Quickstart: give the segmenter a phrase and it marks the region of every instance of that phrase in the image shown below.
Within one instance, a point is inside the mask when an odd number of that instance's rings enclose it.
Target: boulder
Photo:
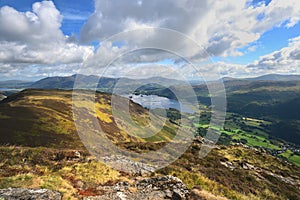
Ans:
[[[61,200],[62,197],[60,193],[58,192],[53,191],[45,189],[34,189],[14,188],[9,188],[7,189],[1,189],[0,192],[0,199],[9,200]]]

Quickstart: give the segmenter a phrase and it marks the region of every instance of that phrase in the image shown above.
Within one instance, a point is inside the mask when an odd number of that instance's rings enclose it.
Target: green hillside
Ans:
[[[45,188],[60,191],[63,195],[63,199],[79,199],[83,197],[101,194],[101,190],[97,189],[99,185],[108,186],[121,181],[132,182],[140,177],[133,174],[121,173],[98,161],[86,151],[77,134],[73,120],[71,100],[73,92],[60,90],[25,90],[11,96],[0,103],[0,131],[1,135],[0,144],[0,188],[16,187]],[[201,140],[197,139],[177,161],[149,176],[173,175],[183,180],[191,191],[198,191],[192,195],[197,199],[299,199],[300,194],[298,189],[300,185],[300,167],[274,157],[262,149],[255,149],[241,145],[219,145],[208,154],[205,158],[199,159],[198,155],[202,145]],[[109,139],[125,150],[141,153],[158,150],[167,144],[172,138],[180,125],[177,120],[179,116],[175,109],[167,113],[170,119],[159,133],[148,139],[139,139],[127,134],[118,128],[111,113],[110,103],[111,95],[97,92],[95,108],[98,122],[106,133]],[[235,139],[249,139],[249,142],[257,142],[244,130],[240,133],[236,133],[241,122],[232,120],[235,118],[241,120],[239,115],[230,113],[227,117],[227,122],[223,132]],[[130,106],[130,113],[135,122],[142,126],[148,123],[149,117],[149,111],[131,101]],[[201,121],[195,121],[195,127],[206,129],[209,116],[209,109],[202,113]],[[268,122],[249,118],[243,120],[248,126],[256,127],[260,123],[268,124]],[[78,105],[90,109],[87,103],[83,98]],[[286,151],[283,156],[293,158],[290,151]],[[194,115],[187,118],[192,122],[197,119]],[[263,137],[263,133],[259,133],[258,138]],[[261,140],[261,144],[271,144]]]
[[[78,136],[73,119],[72,106],[71,102],[72,98],[72,91],[54,90],[25,90],[11,96],[0,103],[0,131],[1,135],[0,144],[5,145],[17,145],[33,147],[41,146],[45,147],[66,148],[75,148],[82,149],[83,146]],[[134,141],[143,141],[132,136],[119,129],[112,116],[110,104],[110,95],[103,93],[96,93],[96,116],[91,115],[90,117],[97,117],[99,123],[104,131],[111,140],[116,143],[122,143]],[[149,111],[137,104],[130,102],[132,108],[130,111],[132,118],[136,119],[136,123],[143,124],[148,124]],[[172,130],[176,130],[176,124],[167,123],[159,133],[148,139],[151,141],[167,141],[173,137]],[[84,100],[81,104],[85,105]]]

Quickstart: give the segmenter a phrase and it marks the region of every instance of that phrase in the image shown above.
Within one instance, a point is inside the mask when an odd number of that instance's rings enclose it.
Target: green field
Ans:
[[[251,147],[267,149],[272,151],[277,150],[281,150],[280,146],[284,144],[284,141],[274,138],[270,139],[268,130],[264,128],[269,126],[272,122],[260,119],[251,118],[242,116],[234,113],[227,113],[225,124],[224,128],[216,127],[209,124],[210,117],[208,108],[207,110],[200,115],[201,116],[193,115],[189,116],[188,119],[191,120],[192,128],[196,131],[196,135],[200,133],[201,136],[205,136],[205,134],[208,128],[218,131],[223,135],[219,141],[222,144],[224,136],[226,139],[224,140],[232,144],[237,143],[242,143],[246,145]],[[281,157],[282,156],[290,162],[300,166],[300,156],[296,155],[292,155],[292,153],[289,149],[288,151],[277,156]]]

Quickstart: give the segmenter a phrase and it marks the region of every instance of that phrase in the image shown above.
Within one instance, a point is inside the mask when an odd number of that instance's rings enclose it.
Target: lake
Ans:
[[[140,104],[141,105],[146,108],[151,109],[159,108],[163,109],[167,109],[172,108],[176,109],[180,111],[181,109],[181,112],[191,113],[195,112],[193,110],[186,106],[181,105],[177,100],[170,99],[168,98],[155,95],[139,95],[131,94],[129,95],[123,95],[128,98],[129,98],[136,103]]]
[[[20,89],[8,88],[0,88],[0,91],[4,92],[8,91],[6,92],[13,91],[18,92],[23,90],[24,89]]]

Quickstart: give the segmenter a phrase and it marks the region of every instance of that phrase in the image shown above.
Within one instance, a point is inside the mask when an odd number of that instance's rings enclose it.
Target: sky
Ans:
[[[201,77],[212,79],[222,76],[231,77],[252,77],[267,74],[300,74],[300,0],[238,0],[201,0],[154,0],[150,1],[142,0],[56,0],[52,1],[22,0],[0,0],[0,80],[36,80],[50,76],[66,76],[78,73],[117,77],[127,77],[140,78],[157,75],[175,78],[182,76],[188,79],[197,79]],[[177,74],[170,74],[174,69]]]

